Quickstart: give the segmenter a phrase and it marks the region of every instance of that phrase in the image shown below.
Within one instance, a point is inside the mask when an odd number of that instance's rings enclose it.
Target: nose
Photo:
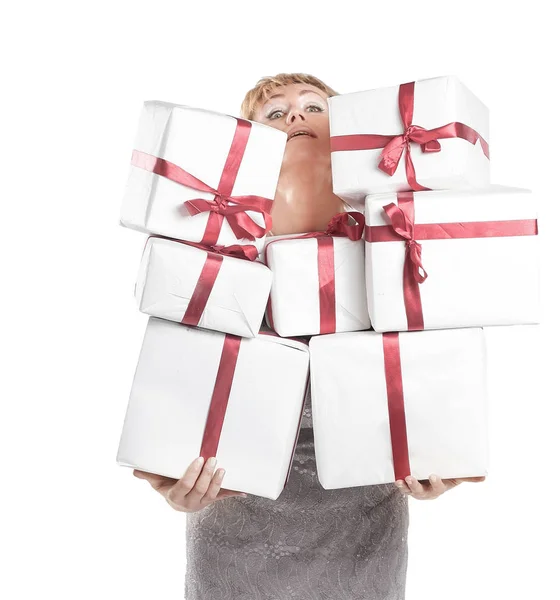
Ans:
[[[305,119],[304,112],[302,111],[297,107],[296,107],[289,111],[289,112],[287,116],[287,124],[290,125],[294,123],[294,122],[298,120],[305,121]]]

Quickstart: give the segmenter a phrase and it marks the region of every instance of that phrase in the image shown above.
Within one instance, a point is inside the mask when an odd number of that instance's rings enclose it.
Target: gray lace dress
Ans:
[[[404,600],[408,556],[407,539],[409,518],[407,497],[403,497],[394,484],[327,490],[322,488],[317,480],[310,397],[308,392],[292,467],[286,487],[276,501],[251,495],[246,498],[234,497],[219,501],[196,513],[187,513],[185,600]]]

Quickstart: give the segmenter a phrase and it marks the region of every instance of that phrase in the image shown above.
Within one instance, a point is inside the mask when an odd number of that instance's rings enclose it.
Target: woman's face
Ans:
[[[254,120],[279,129],[287,133],[288,137],[284,159],[284,167],[309,160],[327,159],[330,166],[330,139],[327,94],[321,90],[309,84],[296,83],[278,87],[272,94],[270,98],[260,105],[257,109]]]

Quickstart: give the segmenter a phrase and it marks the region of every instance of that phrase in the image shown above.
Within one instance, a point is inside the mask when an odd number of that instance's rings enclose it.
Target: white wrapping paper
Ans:
[[[182,477],[190,463],[199,456],[208,412],[220,361],[225,334],[191,327],[152,317],[148,324],[130,396],[117,455],[118,464],[178,479]],[[226,470],[221,487],[274,499],[280,495],[293,459],[293,452],[299,431],[308,376],[309,353],[305,344],[268,335],[242,339],[216,456],[218,467]]]
[[[452,239],[418,240],[422,248],[422,263],[429,276],[419,285],[425,329],[538,323],[539,317],[538,235],[522,236]],[[414,194],[415,224],[537,219],[537,207],[531,191],[501,186],[492,186],[481,190],[441,191],[418,192]],[[405,240],[385,242],[366,242],[366,279],[369,312],[373,328],[378,332],[408,330],[403,291],[403,269],[405,257]],[[366,199],[366,225],[388,225],[390,221],[383,209],[384,204],[397,203],[397,194],[375,194]]]
[[[489,117],[487,109],[457,78],[449,76],[416,81],[412,124],[429,130],[453,122],[461,122],[471,127],[489,143]],[[432,189],[451,189],[487,186],[490,180],[490,164],[478,142],[474,145],[460,138],[440,140],[441,151],[424,153],[418,144],[411,143],[411,155],[419,184]],[[389,87],[340,95],[329,98],[331,136],[362,134],[394,135],[404,133],[398,105],[399,86]],[[365,195],[372,193],[409,190],[403,155],[394,175],[390,176],[377,167],[382,149],[338,151],[331,153],[334,192],[357,208],[362,208]]]
[[[172,162],[217,190],[232,142],[237,122],[233,117],[210,111],[156,101],[144,102],[136,137],[135,149]],[[201,242],[208,219],[208,212],[190,216],[183,202],[197,198],[211,200],[215,197],[209,193],[197,191],[138,167],[131,165],[121,212],[121,224],[134,229],[183,240]],[[253,121],[247,145],[231,195],[254,195],[274,199],[275,192],[286,142],[286,133]],[[251,243],[261,247],[265,239],[259,238],[256,242],[236,238],[228,223],[224,220],[217,244],[224,245]],[[265,225],[261,215],[250,210],[247,214],[259,225]]]
[[[282,336],[315,335],[320,333],[320,304],[318,258],[318,243],[316,238],[300,239],[290,239],[294,236],[277,236],[267,238],[265,249],[266,261],[273,274],[273,279],[270,297],[270,308],[275,331]],[[336,331],[352,331],[369,329],[371,324],[368,316],[364,276],[364,240],[353,241],[345,237],[333,237],[334,252]],[[267,310],[267,324],[272,327]]]
[[[418,479],[427,479],[432,472],[444,478],[454,478],[486,475],[488,464],[488,411],[486,391],[486,355],[483,330],[479,328],[410,332],[399,334],[406,425],[411,475]],[[367,332],[337,334],[314,337],[310,343],[311,369],[311,394],[316,460],[319,480],[324,489],[330,489],[389,483],[395,481],[390,430],[382,334]]]
[[[135,290],[138,307],[142,312],[176,322],[181,322],[195,290],[208,255],[206,251],[167,239],[149,238],[142,257]],[[272,281],[272,275],[269,269],[261,263],[223,255],[221,266],[198,325],[204,328],[246,337],[257,336],[262,323]]]

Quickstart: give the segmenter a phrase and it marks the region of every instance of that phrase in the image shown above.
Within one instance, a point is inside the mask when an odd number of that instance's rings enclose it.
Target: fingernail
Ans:
[[[412,482],[412,477],[408,476],[410,477],[406,477],[406,482],[409,484],[413,483]]]
[[[200,457],[196,459],[195,464],[198,466],[202,465],[204,461],[204,458],[202,457]]]
[[[217,461],[216,457],[213,457],[209,459],[207,464],[208,464],[209,467],[214,467],[216,465]]]
[[[429,479],[432,483],[436,482],[436,477],[435,475],[431,475],[429,478]]]

